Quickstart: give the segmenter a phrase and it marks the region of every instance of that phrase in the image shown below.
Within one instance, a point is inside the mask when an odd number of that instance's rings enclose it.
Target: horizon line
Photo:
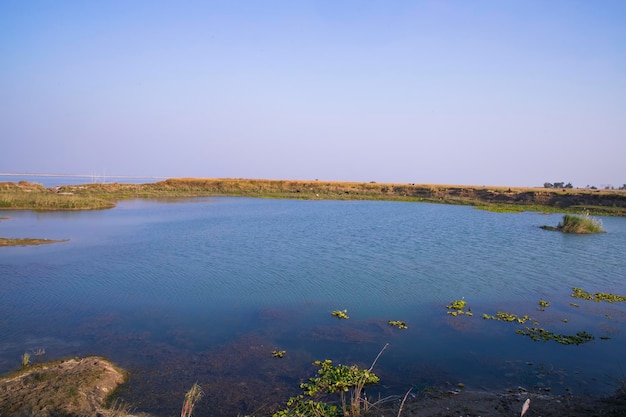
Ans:
[[[0,176],[22,176],[45,177],[66,177],[95,178],[93,177],[102,178],[144,178],[161,179],[165,179],[170,178],[165,176],[137,175],[110,175],[102,174],[104,175],[94,174],[67,174],[45,173],[12,173],[0,172]]]

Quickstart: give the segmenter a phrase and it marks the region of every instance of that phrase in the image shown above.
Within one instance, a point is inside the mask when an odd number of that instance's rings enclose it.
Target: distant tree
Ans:
[[[565,188],[572,189],[573,187],[572,183],[571,182],[567,183],[564,187]]]
[[[553,188],[553,184],[548,182],[545,182],[543,186],[545,187],[543,188]]]
[[[619,190],[626,190],[626,184],[622,185],[620,188],[619,186]]]
[[[556,182],[553,184],[553,188],[564,188],[565,183],[563,182]]]
[[[599,189],[595,186],[588,187],[591,189],[595,190]]]

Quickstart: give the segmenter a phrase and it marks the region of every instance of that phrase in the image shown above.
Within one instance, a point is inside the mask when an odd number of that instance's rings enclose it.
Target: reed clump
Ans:
[[[583,216],[579,216],[566,214],[557,227],[561,231],[565,233],[587,234],[598,233],[603,233],[604,231],[601,221],[593,218],[587,215]]]
[[[195,383],[190,390],[186,393],[185,398],[181,412],[181,417],[191,417],[196,404],[202,397],[204,394],[201,388],[198,383]]]
[[[561,221],[556,227],[548,226],[541,226],[541,228],[545,230],[558,231],[565,233],[578,234],[590,234],[603,233],[605,232],[602,226],[602,222],[600,220],[592,218],[587,214],[581,216],[566,214]]]

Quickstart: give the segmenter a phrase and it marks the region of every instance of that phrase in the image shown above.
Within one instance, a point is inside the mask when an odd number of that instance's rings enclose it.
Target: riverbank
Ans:
[[[148,184],[97,184],[67,185],[50,188],[37,184],[25,182],[13,183],[8,182],[0,183],[0,210],[79,210],[113,208],[118,200],[137,198],[164,198],[212,196],[237,196],[269,198],[345,200],[377,200],[469,205],[482,209],[497,211],[537,211],[548,212],[587,213],[595,215],[626,216],[626,190],[559,189],[420,184],[339,182],[327,181],[194,178],[177,178]]]
[[[31,415],[50,416],[148,417],[150,415],[134,411],[133,405],[117,402],[107,406],[106,401],[119,385],[127,381],[128,373],[102,357],[90,356],[37,364],[23,368],[0,379],[0,415],[13,416]],[[530,407],[527,416],[559,416],[580,417],[597,416],[614,417],[626,415],[626,386],[622,386],[613,396],[603,398],[579,396],[556,396],[543,393],[532,393],[520,388],[514,392],[467,391],[462,389],[433,388],[409,395],[404,403],[399,398],[380,407],[374,407],[364,416],[398,415],[402,417],[418,417],[471,416],[494,417],[519,415],[525,401],[530,398]],[[205,390],[205,394],[211,396],[212,392]]]

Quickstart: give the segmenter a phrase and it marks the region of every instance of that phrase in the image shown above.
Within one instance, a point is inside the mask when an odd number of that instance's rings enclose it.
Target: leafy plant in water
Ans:
[[[533,319],[526,315],[519,317],[515,314],[504,312],[497,312],[495,317],[487,314],[483,314],[483,319],[511,322],[516,322],[522,324]]]
[[[408,327],[404,321],[394,321],[390,320],[389,319],[388,324],[399,329],[408,329]]]
[[[454,316],[462,315],[473,316],[473,314],[470,307],[467,308],[467,311],[464,310],[467,305],[466,301],[463,299],[459,300],[455,300],[450,303],[451,304],[445,307],[449,310],[447,314]]]
[[[317,374],[306,382],[301,384],[302,394],[291,398],[287,403],[287,408],[276,413],[272,417],[339,417],[344,416],[359,417],[362,411],[366,413],[370,405],[363,391],[365,386],[379,383],[379,378],[372,371],[378,358],[388,345],[385,345],[378,355],[369,369],[360,369],[357,365],[348,366],[339,364],[335,366],[331,360],[315,361],[314,365],[319,367]],[[323,401],[319,401],[325,396],[339,394],[341,407],[330,405]]]
[[[596,302],[605,301],[610,303],[617,302],[622,302],[626,301],[626,296],[617,295],[608,293],[597,293],[591,294],[579,288],[574,287],[572,292],[571,297],[576,298],[588,300]]]
[[[347,314],[347,310],[345,309],[343,310],[336,310],[331,312],[331,315],[336,317],[339,319],[349,319],[349,317]]]
[[[275,350],[273,351],[272,352],[272,356],[278,358],[283,358],[286,352],[287,351],[281,350],[279,351]]]
[[[568,345],[573,344],[577,345],[589,342],[594,340],[594,336],[584,331],[577,332],[576,335],[565,335],[553,333],[542,328],[535,328],[537,327],[529,328],[528,327],[524,330],[519,329],[515,331],[518,334],[530,337],[533,341],[555,341],[559,343]]]
[[[538,310],[540,311],[544,311],[547,306],[548,308],[551,304],[551,302],[546,301],[542,299],[540,299],[538,303],[539,305]]]

